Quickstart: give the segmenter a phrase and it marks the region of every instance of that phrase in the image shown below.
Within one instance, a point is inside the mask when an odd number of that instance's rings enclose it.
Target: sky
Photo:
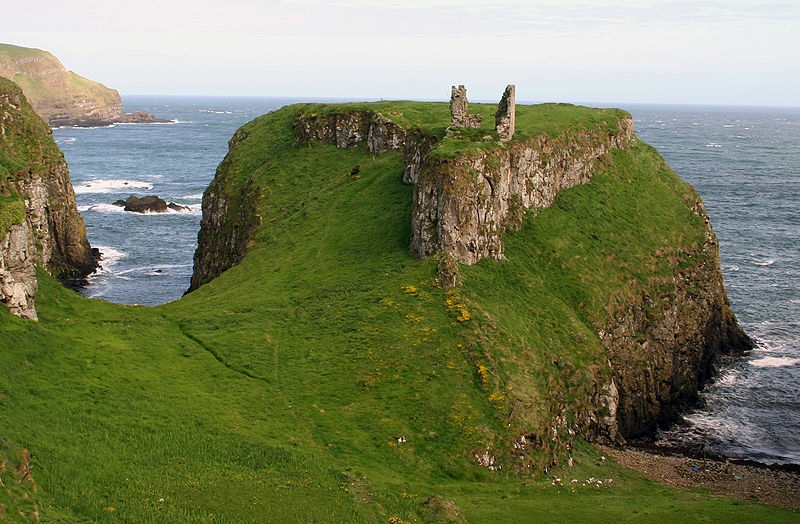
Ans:
[[[466,84],[470,100],[492,101],[500,98],[506,84],[516,84],[517,100],[610,103],[659,103],[800,106],[800,0],[667,1],[663,0],[533,0],[190,0],[26,0],[12,15],[0,18],[0,42],[52,51],[68,69],[129,94],[221,95],[448,100],[451,84]]]

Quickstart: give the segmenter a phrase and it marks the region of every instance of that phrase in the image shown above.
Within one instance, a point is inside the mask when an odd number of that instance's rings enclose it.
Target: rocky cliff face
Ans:
[[[481,145],[467,153],[455,155],[436,154],[439,141],[448,139],[401,126],[376,111],[343,109],[321,114],[299,112],[293,126],[296,146],[312,146],[314,142],[324,142],[345,150],[363,144],[373,156],[388,150],[402,150],[404,163],[403,181],[414,185],[410,251],[421,258],[441,252],[457,273],[456,261],[470,265],[484,258],[502,259],[504,255],[503,234],[520,227],[526,210],[549,207],[562,189],[586,183],[602,170],[613,168],[612,149],[628,149],[637,142],[631,117],[625,114],[593,126],[570,126],[558,135],[513,140],[506,143],[479,138]],[[605,315],[594,325],[606,352],[607,362],[596,369],[594,391],[571,427],[564,415],[554,416],[552,424],[568,432],[607,442],[618,442],[654,430],[658,424],[673,420],[679,408],[696,400],[698,390],[710,376],[716,355],[751,348],[752,342],[739,328],[722,284],[717,242],[701,200],[694,195],[690,204],[694,213],[705,221],[705,243],[694,252],[664,253],[674,270],[656,297],[644,290],[619,304],[611,299]],[[214,182],[204,197],[203,222],[192,284],[192,290],[235,264],[245,256],[251,232],[258,223],[242,202],[252,202],[247,189],[228,180],[224,161]],[[231,141],[231,149],[248,136],[240,130]],[[681,264],[688,256],[698,264]]]
[[[250,237],[253,230],[260,222],[255,206],[251,184],[236,184],[231,181],[231,173],[227,172],[231,160],[227,156],[217,169],[216,176],[203,195],[201,228],[198,234],[198,247],[195,252],[193,272],[187,293],[196,289],[238,263],[245,255],[249,247]],[[240,128],[229,141],[229,150],[233,149],[249,135]]]
[[[129,114],[123,112],[121,99],[118,92],[103,85],[66,70],[57,58],[45,51],[4,44],[0,44],[0,76],[10,79],[19,85],[36,112],[51,126],[76,126],[80,127],[97,126],[105,126],[122,122],[165,122],[155,118],[152,114],[140,112]]]
[[[10,81],[0,78],[0,191],[4,196],[4,208],[24,201],[24,212],[16,219],[10,220],[0,243],[0,300],[6,303],[16,314],[28,318],[36,318],[34,299],[36,294],[35,265],[43,266],[62,280],[79,279],[96,269],[99,254],[89,246],[82,217],[78,212],[66,162],[52,139],[50,129],[44,121],[36,115],[19,88]]]
[[[294,128],[297,145],[310,145],[315,141],[333,144],[342,149],[349,149],[365,141],[369,152],[374,155],[390,150],[399,150],[403,152],[404,170],[403,181],[408,184],[415,184],[418,179],[426,156],[439,140],[436,136],[426,134],[417,129],[406,129],[377,112],[367,111],[348,112],[344,111],[321,115],[302,115],[295,121]]]
[[[438,251],[452,255],[460,262],[471,265],[483,258],[502,259],[503,253],[502,232],[520,227],[523,210],[534,207],[549,207],[558,191],[587,182],[600,168],[612,148],[627,148],[634,136],[632,119],[621,118],[613,131],[583,129],[552,139],[542,137],[513,144],[506,148],[494,148],[475,156],[465,156],[428,162],[415,187],[412,226],[411,251],[423,259]]]
[[[692,207],[694,213],[705,221],[706,235],[702,248],[690,253],[663,253],[674,269],[671,291],[658,297],[640,292],[635,300],[628,300],[620,307],[608,307],[606,323],[598,334],[607,352],[613,378],[613,393],[603,401],[615,407],[616,419],[605,424],[604,433],[616,439],[634,437],[652,433],[658,427],[672,422],[681,410],[697,402],[699,391],[713,374],[715,359],[721,354],[729,354],[751,349],[754,343],[741,329],[732,310],[723,285],[717,241],[703,203],[698,199]],[[699,262],[682,270],[680,260],[689,257]]]

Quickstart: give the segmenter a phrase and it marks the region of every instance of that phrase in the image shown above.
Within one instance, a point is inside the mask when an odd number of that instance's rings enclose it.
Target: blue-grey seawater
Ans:
[[[723,360],[718,378],[701,393],[705,406],[685,415],[686,422],[660,434],[660,442],[707,449],[733,458],[747,458],[768,463],[800,463],[800,108],[744,108],[621,104],[633,115],[638,136],[658,149],[678,175],[694,185],[704,199],[719,241],[724,279],[733,308],[746,332],[758,342],[757,348],[740,357]],[[65,153],[91,245],[103,251],[102,266],[82,292],[87,296],[119,303],[155,305],[179,298],[188,288],[200,219],[201,196],[227,151],[227,142],[238,127],[262,114],[297,100],[276,98],[190,97],[124,97],[125,111],[142,110],[176,121],[170,124],[131,124],[89,129],[65,128],[54,130],[55,139]],[[142,215],[125,212],[110,203],[133,194],[139,196],[151,194],[191,207],[189,212]]]

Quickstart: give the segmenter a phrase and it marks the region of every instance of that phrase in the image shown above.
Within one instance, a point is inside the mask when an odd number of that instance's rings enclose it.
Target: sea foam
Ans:
[[[800,363],[800,358],[780,357],[765,357],[760,359],[754,360],[749,362],[750,366],[761,367],[768,367],[772,368],[777,367],[786,367],[795,365]]]
[[[120,189],[129,190],[149,190],[153,188],[152,182],[120,179],[94,179],[74,185],[74,190],[76,194],[105,193],[119,192]]]

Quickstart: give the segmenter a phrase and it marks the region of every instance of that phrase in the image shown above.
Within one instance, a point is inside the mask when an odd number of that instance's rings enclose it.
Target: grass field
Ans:
[[[677,251],[703,241],[703,225],[683,203],[691,189],[671,172],[654,150],[643,144],[615,153],[613,165],[589,184],[563,191],[551,208],[529,214],[522,229],[505,237],[507,259],[461,268],[464,286],[449,293],[433,285],[437,261],[415,259],[408,251],[413,188],[402,184],[402,161],[397,151],[371,157],[362,146],[347,151],[323,144],[295,149],[290,128],[297,107],[262,116],[246,126],[249,137],[232,151],[218,177],[234,188],[246,184],[257,189],[260,220],[253,247],[242,263],[178,301],[153,308],[117,305],[81,298],[40,271],[39,323],[23,321],[0,307],[0,435],[5,443],[0,500],[12,521],[31,517],[33,497],[43,520],[71,522],[423,522],[422,503],[432,494],[452,500],[469,522],[797,521],[791,512],[699,492],[671,490],[598,458],[594,447],[577,440],[568,468],[566,450],[546,444],[517,461],[511,444],[522,434],[543,432],[555,409],[572,418],[584,407],[591,384],[587,371],[604,354],[592,327],[608,295],[632,280],[654,286],[670,269],[653,254],[666,245]],[[436,128],[447,106],[409,103],[402,116]],[[28,451],[37,492],[17,469],[25,461],[21,449]],[[496,471],[478,465],[474,456],[488,450],[496,457]],[[516,397],[528,406],[508,424],[509,411]],[[537,111],[522,107],[518,123]],[[565,480],[566,488],[551,484],[553,474]],[[576,122],[592,111],[576,107]],[[560,465],[541,473],[555,456]],[[521,133],[541,131],[522,123]],[[567,105],[541,111],[571,111]]]

